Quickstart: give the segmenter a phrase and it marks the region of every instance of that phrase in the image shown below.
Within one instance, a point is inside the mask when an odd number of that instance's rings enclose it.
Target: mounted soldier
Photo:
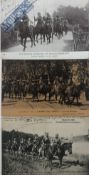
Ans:
[[[18,144],[16,138],[14,138],[12,142],[11,151],[12,149],[13,154],[17,154],[18,148]]]
[[[34,17],[34,21],[37,21],[37,23],[35,27],[35,33],[37,44],[38,42],[38,36],[40,35],[41,44],[42,44],[42,40],[43,38],[45,42],[44,28],[43,17],[42,18],[41,13],[38,13],[37,18]]]
[[[37,21],[37,25],[38,27],[42,25],[43,23],[43,19],[41,15],[42,14],[38,12],[37,17],[36,19],[34,16],[34,21]]]
[[[20,20],[19,27],[20,34],[21,36],[22,32],[23,34],[25,29],[25,33],[28,34],[29,32],[29,19],[25,11],[23,13],[22,19]]]
[[[36,100],[40,101],[39,100],[38,94],[39,90],[39,84],[37,80],[32,80],[31,86],[32,98],[33,101]]]
[[[29,155],[32,151],[33,144],[31,138],[29,137],[26,144],[26,151]]]
[[[46,13],[45,20],[46,25],[51,25],[52,21],[51,16],[49,13]]]
[[[58,133],[57,135],[56,133],[55,137],[54,142],[56,145],[56,146],[60,147],[61,143],[61,140]]]
[[[21,43],[24,47],[24,51],[26,48],[27,37],[28,38],[32,39],[31,40],[31,48],[34,44],[35,47],[35,36],[34,32],[35,34],[34,27],[35,26],[31,25],[29,27],[29,18],[26,13],[24,10],[22,18],[19,24],[19,30],[21,39]]]
[[[56,36],[58,36],[59,39],[62,34],[63,37],[63,32],[61,20],[59,16],[60,15],[56,15],[56,17],[54,23],[54,29]]]
[[[29,24],[29,18],[25,11],[23,13],[22,21],[24,22],[25,26],[27,26],[28,28]]]
[[[48,151],[50,144],[50,139],[48,133],[45,133],[44,138],[43,136],[44,149],[44,155],[47,156]]]

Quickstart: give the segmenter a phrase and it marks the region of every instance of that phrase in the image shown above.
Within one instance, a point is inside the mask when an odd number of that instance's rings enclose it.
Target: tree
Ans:
[[[83,8],[73,7],[69,6],[65,7],[66,6],[60,6],[53,14],[54,17],[56,14],[60,17],[63,17],[68,19],[69,24],[73,25],[77,24],[81,24],[79,25],[82,26],[87,25],[88,19],[86,10]]]

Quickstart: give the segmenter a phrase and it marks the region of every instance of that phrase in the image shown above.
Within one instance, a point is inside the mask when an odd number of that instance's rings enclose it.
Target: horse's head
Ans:
[[[65,143],[66,150],[70,153],[68,154],[72,154],[72,142],[67,142],[69,143]]]
[[[65,153],[67,150],[69,154],[72,154],[72,142],[70,141],[65,141],[62,145],[62,147]]]

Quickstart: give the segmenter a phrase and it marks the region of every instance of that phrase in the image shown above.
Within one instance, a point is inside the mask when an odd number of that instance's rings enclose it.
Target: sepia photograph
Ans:
[[[82,51],[89,51],[89,0],[55,0],[2,0],[1,3],[1,48],[2,52],[25,52],[23,51],[30,52],[61,52]]]
[[[25,175],[29,174],[30,175],[60,175],[81,175],[89,175],[89,122],[89,118],[74,118],[44,117],[31,117],[27,118],[25,117],[11,118],[7,117],[2,119],[2,175],[8,175],[12,174],[17,175],[21,175],[19,174]]]
[[[87,116],[89,113],[89,60],[87,59],[81,60],[71,59],[69,60],[2,60],[2,104],[1,108],[2,116],[25,116],[44,115],[49,116],[47,115],[73,116],[77,115],[78,116]]]

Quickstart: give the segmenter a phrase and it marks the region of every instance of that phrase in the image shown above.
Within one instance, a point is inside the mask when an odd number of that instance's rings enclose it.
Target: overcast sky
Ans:
[[[89,0],[37,0],[37,2],[35,2],[34,7],[34,9],[29,13],[29,17],[33,20],[32,18],[35,16],[37,16],[37,13],[40,12],[41,12],[42,16],[43,14],[44,16],[45,12],[48,12],[52,14],[54,10],[56,10],[60,5],[69,6],[69,5],[75,7],[85,7],[88,1]],[[2,22],[6,17],[7,16],[12,13],[13,9],[17,7],[16,6],[20,4],[20,2],[21,4],[23,0],[4,0],[0,1],[2,2]],[[33,0],[28,0],[31,1]]]
[[[69,5],[75,7],[85,7],[88,1],[89,0],[37,0],[36,4],[35,2],[34,12],[35,14],[39,11],[43,14],[47,11],[51,13],[53,13],[53,11],[57,9],[60,5],[69,6]]]
[[[39,12],[41,12],[42,16],[45,15],[45,12],[49,12],[51,15],[54,11],[55,10],[60,6],[62,5],[65,6],[70,6],[68,5],[75,7],[83,7],[84,8],[88,2],[88,0],[37,0],[37,2],[35,2],[34,6],[34,10],[33,8],[29,14],[28,14],[31,20],[32,19],[33,21],[33,17],[38,15],[36,14]]]
[[[42,135],[46,132],[48,132],[50,136],[55,136],[56,132],[57,133],[61,136],[60,137],[66,136],[70,137],[78,135],[86,135],[88,134],[89,124],[89,118],[75,119],[75,122],[71,123],[69,123],[69,121],[71,122],[71,119],[69,119],[68,118],[68,123],[62,123],[65,121],[65,117],[64,119],[56,118],[46,118],[48,117],[42,118],[33,117],[29,119],[31,120],[27,120],[26,118],[22,119],[23,118],[11,119],[3,119],[2,126],[3,130],[11,131],[11,130],[15,129],[17,131],[21,131],[27,133],[37,134]]]

